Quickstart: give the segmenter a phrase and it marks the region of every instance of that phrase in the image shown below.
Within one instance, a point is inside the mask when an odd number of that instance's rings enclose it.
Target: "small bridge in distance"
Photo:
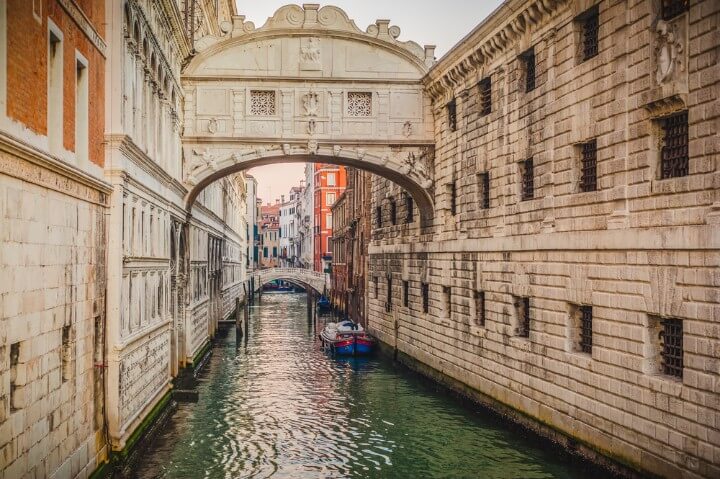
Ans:
[[[307,289],[312,289],[321,294],[330,289],[329,277],[327,274],[307,269],[299,268],[269,268],[252,272],[251,277],[253,278],[254,292],[259,290],[263,285],[275,280],[282,280],[294,283]]]

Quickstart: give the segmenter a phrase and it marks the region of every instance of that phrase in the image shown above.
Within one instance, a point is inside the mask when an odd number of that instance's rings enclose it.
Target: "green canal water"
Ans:
[[[197,404],[181,404],[167,426],[141,457],[133,474],[140,478],[344,478],[515,478],[524,479],[557,478],[608,478],[608,474],[573,458],[551,444],[530,436],[520,428],[508,426],[485,410],[461,400],[427,380],[384,357],[333,359],[320,349],[315,328],[307,318],[304,294],[265,294],[260,305],[253,307],[246,337],[237,342],[234,327],[221,337],[199,386],[200,398]]]

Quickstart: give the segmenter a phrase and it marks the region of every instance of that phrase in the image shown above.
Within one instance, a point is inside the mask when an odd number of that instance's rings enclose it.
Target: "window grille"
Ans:
[[[443,292],[445,297],[445,301],[447,317],[450,318],[452,313],[452,298],[451,287],[449,286],[443,286]]]
[[[251,115],[266,116],[275,115],[276,111],[275,98],[275,91],[269,90],[251,90],[251,94],[250,111]]]
[[[598,54],[599,46],[599,10],[597,6],[586,12],[581,19],[582,25],[583,61],[590,59]]]
[[[456,185],[456,181],[451,181],[448,186],[450,197],[450,209],[451,215],[456,215],[457,211]]]
[[[530,331],[530,297],[523,297],[518,299],[516,303],[518,322],[518,336],[528,338]]]
[[[428,313],[429,309],[429,285],[426,283],[422,283],[421,287],[422,295],[422,299],[423,311],[424,313]]]
[[[689,0],[662,0],[662,18],[665,20],[669,20],[689,10]]]
[[[396,212],[397,208],[396,207],[396,203],[394,199],[390,199],[390,213],[391,223],[392,225],[396,225],[397,221]]]
[[[382,227],[382,210],[380,206],[377,206],[376,209],[376,225],[378,228]]]
[[[685,111],[680,113],[666,118],[662,120],[662,127],[664,132],[663,143],[661,154],[661,179],[686,176],[689,174],[688,127],[688,112]]]
[[[480,92],[481,115],[488,115],[492,112],[492,108],[491,79],[492,78],[488,77],[479,82]]]
[[[582,168],[580,186],[582,192],[597,191],[597,144],[596,139],[581,145],[582,159]]]
[[[387,279],[387,286],[386,307],[386,312],[390,312],[392,308],[392,280],[389,276]]]
[[[407,281],[403,281],[403,305],[406,307],[410,306],[409,305],[409,282]]]
[[[454,99],[447,104],[448,122],[449,127],[451,131],[456,131],[457,127],[457,113],[456,100]]]
[[[585,353],[592,353],[592,306],[582,306],[579,308],[580,320],[580,350]]]
[[[412,197],[409,193],[405,193],[406,207],[406,222],[411,224],[414,220],[414,202]]]
[[[372,93],[368,92],[348,92],[347,97],[347,107],[349,116],[360,117],[368,117],[372,115]]]
[[[485,172],[480,174],[479,183],[481,191],[480,192],[480,204],[483,209],[488,209],[490,206],[490,181],[489,172]]]
[[[476,311],[476,321],[478,325],[484,327],[486,322],[485,303],[485,291],[475,291]]]
[[[661,343],[662,347],[662,365],[664,374],[680,378],[683,376],[683,324],[681,319],[666,319],[662,321]]]
[[[525,71],[525,87],[527,93],[535,89],[536,85],[536,60],[535,55],[534,48],[531,49],[522,54],[521,58],[524,63]]]
[[[529,158],[521,163],[522,169],[522,193],[521,197],[523,201],[533,199],[534,195],[534,173],[533,158]]]

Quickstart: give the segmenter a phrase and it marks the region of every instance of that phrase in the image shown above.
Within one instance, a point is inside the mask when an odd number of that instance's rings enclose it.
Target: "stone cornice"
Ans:
[[[106,143],[108,147],[118,149],[131,159],[138,166],[146,172],[159,180],[166,186],[175,192],[181,198],[185,196],[188,190],[178,181],[170,175],[149,157],[145,152],[140,149],[128,135],[121,134],[115,135],[106,135]]]
[[[92,44],[100,53],[104,57],[106,57],[107,45],[104,39],[102,38],[81,8],[76,4],[75,0],[59,0],[58,2],[67,13],[73,20],[79,28]]]
[[[108,206],[108,196],[112,191],[112,185],[56,158],[47,154],[0,130],[0,173],[18,178],[68,195],[77,198],[104,206]]]
[[[468,76],[490,61],[506,51],[516,41],[533,27],[554,14],[569,2],[569,0],[507,0],[456,45],[432,67],[423,80],[427,90],[433,101],[443,97],[446,92],[462,85]]]

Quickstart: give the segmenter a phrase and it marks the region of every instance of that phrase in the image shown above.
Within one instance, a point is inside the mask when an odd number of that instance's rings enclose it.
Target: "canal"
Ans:
[[[608,478],[608,474],[567,455],[553,445],[531,437],[520,428],[507,426],[487,411],[454,397],[438,386],[383,357],[338,359],[329,358],[318,346],[314,327],[307,319],[305,294],[264,294],[261,305],[253,307],[246,337],[236,342],[234,327],[221,337],[199,386],[200,398],[197,404],[181,404],[167,426],[139,460],[134,475],[142,479],[159,478],[342,478],[351,477],[404,478],[454,477],[463,478]]]

